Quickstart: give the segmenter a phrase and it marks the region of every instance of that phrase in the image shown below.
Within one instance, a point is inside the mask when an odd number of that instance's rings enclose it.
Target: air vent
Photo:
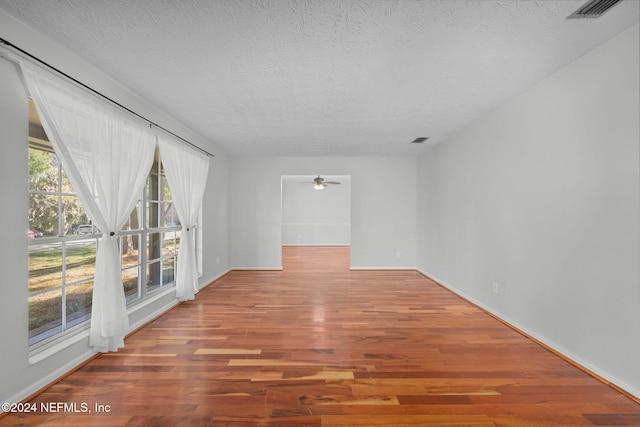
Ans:
[[[566,19],[589,18],[597,18],[601,16],[611,8],[623,0],[591,0],[584,5],[569,16]]]
[[[425,142],[430,137],[419,137],[417,138],[410,143],[414,144],[417,144]]]

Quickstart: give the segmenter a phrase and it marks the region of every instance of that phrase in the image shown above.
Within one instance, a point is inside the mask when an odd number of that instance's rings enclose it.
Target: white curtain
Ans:
[[[155,134],[150,127],[122,110],[51,74],[27,64],[21,64],[27,87],[40,116],[44,128],[82,204],[93,222],[103,234],[98,243],[93,293],[90,339],[90,344],[94,350],[102,352],[115,351],[124,345],[124,337],[129,325],[122,279],[120,254],[117,235],[134,207],[144,186],[152,164],[156,145]]]
[[[165,135],[159,134],[158,139],[160,154],[171,192],[172,199],[182,227],[176,270],[176,296],[182,301],[193,299],[198,290],[198,273],[196,241],[196,230],[202,227],[198,221],[208,174],[209,164],[209,157],[205,154],[186,147],[181,143]],[[197,239],[200,244],[202,239]]]

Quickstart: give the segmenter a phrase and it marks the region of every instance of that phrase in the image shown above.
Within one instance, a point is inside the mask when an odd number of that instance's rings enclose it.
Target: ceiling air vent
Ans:
[[[623,0],[591,0],[567,17],[567,19],[586,18],[597,18],[601,16],[611,8]]]
[[[417,138],[410,143],[415,144],[426,142],[425,141],[430,137],[419,137]]]

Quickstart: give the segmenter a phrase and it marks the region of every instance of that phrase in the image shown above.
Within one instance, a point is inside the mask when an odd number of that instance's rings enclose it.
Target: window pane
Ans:
[[[120,237],[120,244],[122,256],[122,268],[133,266],[139,264],[139,245],[140,235],[126,235]]]
[[[128,300],[132,297],[139,297],[139,291],[138,287],[139,281],[139,267],[134,267],[132,268],[124,269],[122,273],[122,277],[124,288],[125,296]]]
[[[87,223],[88,224],[81,224],[74,227],[72,233],[74,235],[89,235],[98,234],[101,232],[98,228],[91,224]]]
[[[177,253],[177,246],[179,242],[179,235],[180,231],[169,231],[164,233],[163,248],[163,256],[172,255]]]
[[[52,192],[56,192],[58,188],[58,164],[56,155],[49,152],[32,148],[29,148],[28,152],[29,180],[29,189],[32,190]]]
[[[166,201],[170,201],[172,200],[170,188],[167,180],[163,173],[162,177],[163,187],[162,199],[160,199]]]
[[[147,260],[152,261],[157,260],[162,257],[163,241],[163,233],[157,232],[153,233],[148,233],[148,245]]]
[[[59,242],[43,245],[29,245],[29,257],[28,261],[29,269],[29,295],[48,289],[58,287],[62,285],[62,244]]]
[[[90,222],[86,212],[79,201],[78,197],[74,196],[64,196],[62,199],[62,203],[61,210],[63,222],[63,230],[62,235],[83,234],[78,232],[78,227],[82,225],[88,225]]]
[[[160,189],[160,179],[158,174],[157,163],[154,163],[150,174],[147,180],[146,189],[146,196],[147,200],[157,201],[160,200],[159,194],[160,194],[159,187]]]
[[[62,319],[62,290],[56,290],[28,298],[29,300],[29,335],[30,343],[38,341],[61,331]]]
[[[175,226],[179,226],[182,224],[181,223],[174,205],[173,203],[170,203],[167,208],[165,212],[165,214],[166,226],[171,227]]]
[[[173,203],[169,202],[161,202],[161,227],[171,227],[179,224],[179,220]]]
[[[163,260],[162,265],[163,263],[162,271],[163,269],[163,284],[168,284],[174,282],[174,276],[175,258],[169,258],[171,259]]]
[[[73,188],[64,169],[62,167],[61,170],[61,192],[64,193],[71,194],[75,194],[76,192]],[[57,161],[57,156],[56,159]]]
[[[89,281],[78,285],[70,286],[66,288],[66,327],[71,327],[90,319],[91,313],[93,289],[93,281]]]
[[[161,271],[162,266],[160,261],[156,261],[147,265],[147,290],[151,291],[158,288],[162,285],[162,269]]]
[[[140,201],[138,201],[135,207],[130,214],[122,229],[126,231],[129,230],[136,230],[140,229],[139,215],[140,205]]]
[[[156,232],[148,234],[148,260],[152,261],[164,257],[176,255],[179,242],[179,238],[181,231],[175,231],[171,230],[166,232]]]
[[[147,202],[147,215],[146,220],[148,228],[155,228],[159,227],[160,221],[160,217],[159,208],[160,204],[157,202]]]
[[[95,274],[96,254],[96,243],[95,239],[84,240],[66,243],[66,283],[76,282],[92,278]]]
[[[58,236],[58,197],[56,196],[40,194],[29,194],[29,229],[42,232],[44,236]]]
[[[147,265],[147,290],[150,291],[174,282],[174,276],[175,258],[164,259]]]

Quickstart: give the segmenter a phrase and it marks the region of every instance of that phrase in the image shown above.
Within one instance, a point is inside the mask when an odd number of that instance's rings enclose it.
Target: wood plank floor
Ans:
[[[123,349],[117,353],[103,354],[33,399],[37,405],[66,402],[81,409],[84,403],[92,413],[60,412],[5,416],[0,425],[162,426],[501,426],[640,425],[640,405],[589,375],[414,271],[349,271],[349,247],[316,248],[286,247],[283,253],[284,271],[233,271],[199,293],[196,300],[184,303],[127,338]],[[103,405],[101,414],[96,411],[96,405]]]

